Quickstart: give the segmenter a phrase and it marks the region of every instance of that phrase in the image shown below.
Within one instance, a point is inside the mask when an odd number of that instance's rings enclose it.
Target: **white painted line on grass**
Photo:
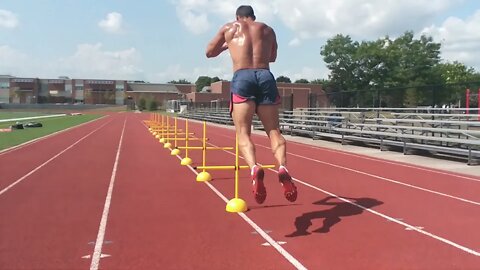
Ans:
[[[71,145],[60,152],[34,169],[8,186],[2,190],[0,191],[0,195],[4,194],[6,192],[10,189],[24,180],[31,175],[64,153],[94,133],[106,125],[111,122],[107,122],[101,126],[84,136]]]
[[[34,143],[48,138],[67,131],[72,129],[77,128],[92,122],[102,119],[107,116],[102,116],[102,117],[95,119],[93,119],[89,121],[76,126],[75,126],[65,129],[40,137],[12,147],[6,149],[0,150],[0,156],[11,152],[17,150]]]
[[[120,137],[114,164],[112,171],[110,182],[106,197],[103,211],[102,216],[100,223],[94,250],[90,267],[91,270],[97,270],[99,267],[100,260],[104,254],[101,253],[105,235],[108,218],[111,202],[116,175],[120,156],[127,119],[125,119],[121,135]]]
[[[0,123],[8,122],[19,121],[26,120],[30,120],[46,118],[51,118],[65,116],[68,114],[56,114],[54,115],[50,115],[38,116],[26,117],[20,118],[6,119],[2,119],[1,118]]]

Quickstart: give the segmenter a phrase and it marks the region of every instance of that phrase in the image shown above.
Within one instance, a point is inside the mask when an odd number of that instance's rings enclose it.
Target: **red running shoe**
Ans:
[[[252,182],[252,186],[253,192],[255,199],[258,204],[262,204],[265,200],[267,195],[266,190],[266,189],[263,182],[264,176],[264,171],[262,167],[257,165],[255,165],[253,169]]]
[[[296,201],[298,193],[297,194],[297,189],[293,182],[291,177],[287,170],[283,167],[279,168],[278,173],[279,180],[282,185],[284,189],[284,195],[287,200],[291,202],[292,202]]]

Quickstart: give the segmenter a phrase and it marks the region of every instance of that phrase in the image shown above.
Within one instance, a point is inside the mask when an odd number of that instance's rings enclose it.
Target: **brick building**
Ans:
[[[20,78],[9,76],[0,76],[0,103],[32,104],[39,103],[61,103],[72,104],[76,103],[124,105],[133,102],[137,104],[140,99],[155,100],[158,105],[164,107],[168,100],[180,100],[190,103],[201,103],[205,106],[209,106],[213,102],[227,104],[230,99],[230,81],[224,81],[215,82],[201,92],[197,92],[194,84],[161,84],[140,82],[136,81],[115,80],[72,79],[65,77],[54,79]],[[280,95],[282,99],[282,105],[284,109],[303,107],[316,107],[328,105],[323,91],[320,85],[310,84],[284,83],[277,83]]]

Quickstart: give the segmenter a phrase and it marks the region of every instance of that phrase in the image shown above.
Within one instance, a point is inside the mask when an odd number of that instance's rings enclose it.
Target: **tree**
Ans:
[[[138,109],[141,111],[145,110],[146,108],[146,99],[144,97],[140,97],[138,105]]]
[[[174,80],[167,82],[170,84],[191,84],[191,82],[185,79],[179,79],[178,81]]]
[[[199,76],[196,82],[195,83],[196,87],[196,91],[199,92],[206,86],[210,86],[213,79],[208,76]]]
[[[291,79],[288,77],[282,75],[282,76],[277,77],[276,82],[291,83]]]
[[[418,39],[414,38],[413,32],[407,32],[393,41],[388,37],[380,38],[375,41],[365,41],[361,42],[353,41],[350,36],[337,35],[328,41],[321,49],[321,54],[330,71],[329,79],[332,87],[336,90],[347,91],[351,92],[342,96],[343,106],[371,103],[377,93],[378,89],[397,87],[425,85],[434,83],[439,81],[433,68],[440,62],[440,43],[434,43],[432,38],[423,35]],[[396,91],[395,96],[390,96],[392,100],[402,103],[404,92]],[[410,99],[415,96],[411,90]]]
[[[306,79],[299,79],[294,82],[296,83],[302,83],[307,84],[310,82]]]
[[[218,77],[216,76],[211,79],[211,83],[217,82],[222,80]]]

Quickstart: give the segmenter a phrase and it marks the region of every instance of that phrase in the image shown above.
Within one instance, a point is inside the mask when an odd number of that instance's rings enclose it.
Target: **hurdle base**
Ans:
[[[164,144],[164,148],[166,148],[166,149],[171,147],[172,146],[171,143],[167,142]]]
[[[160,138],[159,141],[161,143],[165,143],[166,139],[164,138]]]
[[[198,182],[204,182],[211,181],[211,176],[208,172],[204,171],[205,172],[201,172],[197,175],[196,180]]]
[[[248,209],[247,205],[245,201],[239,198],[234,198],[229,201],[226,206],[226,211],[231,213],[246,212]]]
[[[175,156],[180,154],[180,150],[177,148],[176,148],[172,150],[171,153],[172,156]]]
[[[187,157],[183,158],[181,161],[181,165],[185,166],[190,165],[193,163],[192,159]]]

